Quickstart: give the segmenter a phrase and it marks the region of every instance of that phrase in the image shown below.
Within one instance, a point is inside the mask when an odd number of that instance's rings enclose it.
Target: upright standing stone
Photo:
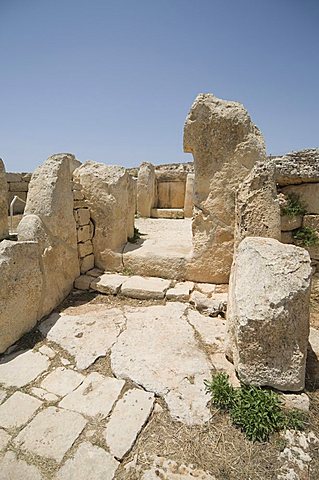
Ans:
[[[39,311],[40,317],[49,313],[65,298],[73,287],[73,282],[80,274],[77,247],[77,238],[76,225],[73,212],[72,169],[76,166],[77,162],[72,154],[57,154],[48,158],[44,164],[37,168],[30,181],[25,214],[18,227],[18,239],[25,241],[38,241],[40,249],[40,257],[44,280],[44,286],[41,305]]]
[[[311,271],[309,254],[306,250],[292,245],[285,245],[274,239],[267,238],[247,237],[240,244],[236,252],[230,279],[228,309],[228,348],[240,380],[246,384],[268,386],[285,391],[298,391],[303,389],[305,384],[305,370],[309,330],[309,304]]]
[[[155,171],[154,166],[150,163],[145,162],[141,164],[139,169],[137,183],[137,210],[138,214],[142,217],[150,217],[152,208],[155,206],[156,198],[156,182]]]
[[[200,94],[193,104],[186,120],[184,131],[184,151],[193,154],[195,171],[194,192],[193,243],[193,253],[189,263],[187,276],[189,280],[216,283],[227,283],[229,276],[233,255],[235,215],[235,194],[238,187],[256,162],[266,158],[264,141],[260,132],[252,122],[245,108],[240,103],[221,100],[210,94]]]
[[[4,164],[1,158],[0,160],[0,242],[4,238],[8,236],[8,189],[5,170]]]
[[[187,218],[191,218],[193,214],[193,205],[194,201],[193,200],[194,180],[195,176],[192,172],[187,175],[186,182],[185,192],[184,207],[184,217]]]
[[[112,166],[89,161],[74,171],[74,177],[81,185],[87,204],[90,209],[91,217],[95,227],[93,241],[95,265],[101,269],[110,271],[119,270],[122,266],[122,250],[127,241],[128,237],[133,236],[134,228],[134,216],[133,183],[132,177],[128,173],[125,168],[117,166]]]

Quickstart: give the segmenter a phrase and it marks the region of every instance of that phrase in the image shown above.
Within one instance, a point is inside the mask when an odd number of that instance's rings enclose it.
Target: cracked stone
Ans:
[[[39,352],[44,355],[46,355],[49,359],[53,359],[56,355],[56,352],[51,348],[46,345],[44,345],[39,348]]]
[[[98,446],[94,446],[88,442],[84,442],[78,448],[73,458],[67,460],[57,473],[57,480],[113,480],[115,472],[119,464],[110,454]]]
[[[190,296],[190,294],[194,287],[194,283],[192,282],[179,282],[173,287],[175,288],[170,288],[166,293],[166,299],[170,300],[181,301],[188,301]]]
[[[168,290],[171,284],[171,281],[156,277],[150,277],[132,276],[127,279],[123,284],[121,290],[121,294],[128,297],[132,298],[141,299],[163,299],[167,290]]]
[[[34,386],[31,390],[31,393],[39,398],[48,402],[55,402],[59,400],[59,397],[58,397],[52,393],[50,393],[45,390],[41,388],[35,387]]]
[[[22,450],[61,462],[65,454],[73,444],[83,430],[87,422],[79,413],[74,412],[53,407],[49,407],[41,412],[18,434],[14,441],[15,445]]]
[[[92,417],[98,415],[105,417],[109,414],[125,383],[123,380],[119,380],[111,377],[106,377],[96,372],[93,372],[87,376],[83,382],[77,389],[66,396],[59,404],[60,407],[78,412]]]
[[[227,330],[226,321],[219,317],[215,318],[205,316],[194,310],[189,310],[187,316],[189,322],[195,329],[199,334],[203,341],[205,343],[213,347],[216,352],[224,352],[224,343]]]
[[[122,328],[125,324],[125,319],[121,311],[117,309],[102,310],[93,305],[91,309],[86,314],[74,315],[60,314],[54,313],[45,321],[39,326],[39,330],[51,341],[55,342],[75,357],[77,368],[81,370],[90,366],[98,357],[105,356],[107,352],[116,340]]]
[[[49,392],[62,397],[66,395],[74,390],[82,383],[85,378],[82,374],[66,368],[62,367],[58,367],[49,374],[41,383],[41,387]]]
[[[0,429],[0,451],[3,451],[7,446],[9,442],[11,437],[10,436],[5,430]],[[1,461],[0,463],[0,468],[1,466]]]
[[[105,439],[110,451],[116,458],[120,459],[132,448],[137,436],[145,424],[152,410],[154,399],[154,395],[139,389],[131,389],[118,401],[111,415],[105,431]]]
[[[28,422],[28,421],[42,404],[41,401],[31,396],[21,392],[15,392],[12,396],[7,399],[0,407],[0,426],[4,428],[16,428],[21,426]]]
[[[190,303],[195,305],[195,308],[200,311],[205,311],[209,316],[215,317],[221,314],[225,314],[227,308],[228,294],[226,293],[215,293],[208,297],[208,296],[200,292],[195,290],[191,295],[190,299]]]
[[[186,308],[184,304],[172,302],[164,306],[153,306],[126,310],[127,328],[119,337],[117,343],[111,348],[111,361],[113,371],[118,378],[129,378],[137,384],[141,385],[147,390],[163,396],[170,390],[174,390],[176,394],[184,391],[184,385],[180,387],[182,380],[193,376],[202,375],[208,378],[212,367],[204,353],[200,349],[195,338],[193,329],[188,323],[184,315]],[[201,386],[196,383],[193,389],[193,395],[201,395]],[[186,409],[189,401],[185,399],[185,407]]]
[[[127,278],[127,277],[117,274],[108,274],[106,273],[95,279],[91,283],[91,289],[92,289],[101,293],[108,294],[112,294],[114,295],[118,293],[123,283]]]
[[[31,350],[26,350],[6,356],[0,361],[0,383],[6,386],[22,387],[34,380],[49,367],[49,359],[45,356],[38,352],[34,352]]]
[[[44,480],[40,472],[34,465],[30,465],[23,460],[18,459],[16,454],[12,451],[8,451],[5,455],[0,461],[0,480],[21,480],[19,479],[28,480]]]

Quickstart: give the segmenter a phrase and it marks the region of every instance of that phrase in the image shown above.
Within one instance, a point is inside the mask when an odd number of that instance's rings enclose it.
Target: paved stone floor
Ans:
[[[220,316],[211,317],[200,313],[191,303],[173,302],[146,302],[135,300],[135,304],[126,303],[116,306],[87,301],[56,311],[39,324],[38,328],[28,340],[33,347],[14,349],[0,359],[0,480],[61,480],[138,479],[151,480],[159,478],[170,480],[215,479],[209,472],[196,469],[193,465],[183,465],[164,457],[158,452],[144,466],[128,457],[142,432],[152,420],[166,408],[172,421],[191,427],[205,425],[211,416],[203,383],[215,370],[227,370],[233,382],[237,382],[233,367],[224,357],[225,320]],[[285,466],[290,454],[288,450],[282,454]],[[303,442],[289,437],[294,451],[294,442]]]

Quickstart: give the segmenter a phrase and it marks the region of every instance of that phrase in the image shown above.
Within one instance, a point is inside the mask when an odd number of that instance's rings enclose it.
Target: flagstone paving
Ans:
[[[120,307],[95,302],[70,306],[63,311],[54,312],[37,327],[42,336],[36,334],[33,348],[13,349],[10,354],[2,355],[0,361],[0,480],[83,480],[106,480],[119,478],[185,480],[193,478],[215,479],[210,473],[160,457],[146,463],[137,465],[128,460],[148,426],[165,407],[173,422],[190,427],[204,426],[211,416],[204,381],[216,370],[227,370],[235,385],[237,381],[233,366],[224,356],[225,320],[221,317],[210,317],[195,310],[191,304],[173,301],[151,304],[136,300],[134,305],[122,303]],[[194,286],[188,284],[188,293]]]

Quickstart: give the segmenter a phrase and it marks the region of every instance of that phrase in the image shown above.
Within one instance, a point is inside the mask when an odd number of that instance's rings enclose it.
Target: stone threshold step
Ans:
[[[184,209],[171,208],[169,209],[162,209],[156,208],[151,210],[151,217],[154,218],[179,219],[183,219],[184,217]]]
[[[217,312],[221,313],[226,310],[228,285],[219,285],[203,283],[196,283],[188,281],[180,282],[164,279],[157,277],[127,276],[117,273],[102,272],[97,269],[93,269],[75,280],[74,287],[80,290],[93,290],[106,295],[120,295],[135,299],[146,300],[152,299],[154,300],[163,299],[175,301],[190,302],[199,310],[204,311],[206,310],[209,315]]]

